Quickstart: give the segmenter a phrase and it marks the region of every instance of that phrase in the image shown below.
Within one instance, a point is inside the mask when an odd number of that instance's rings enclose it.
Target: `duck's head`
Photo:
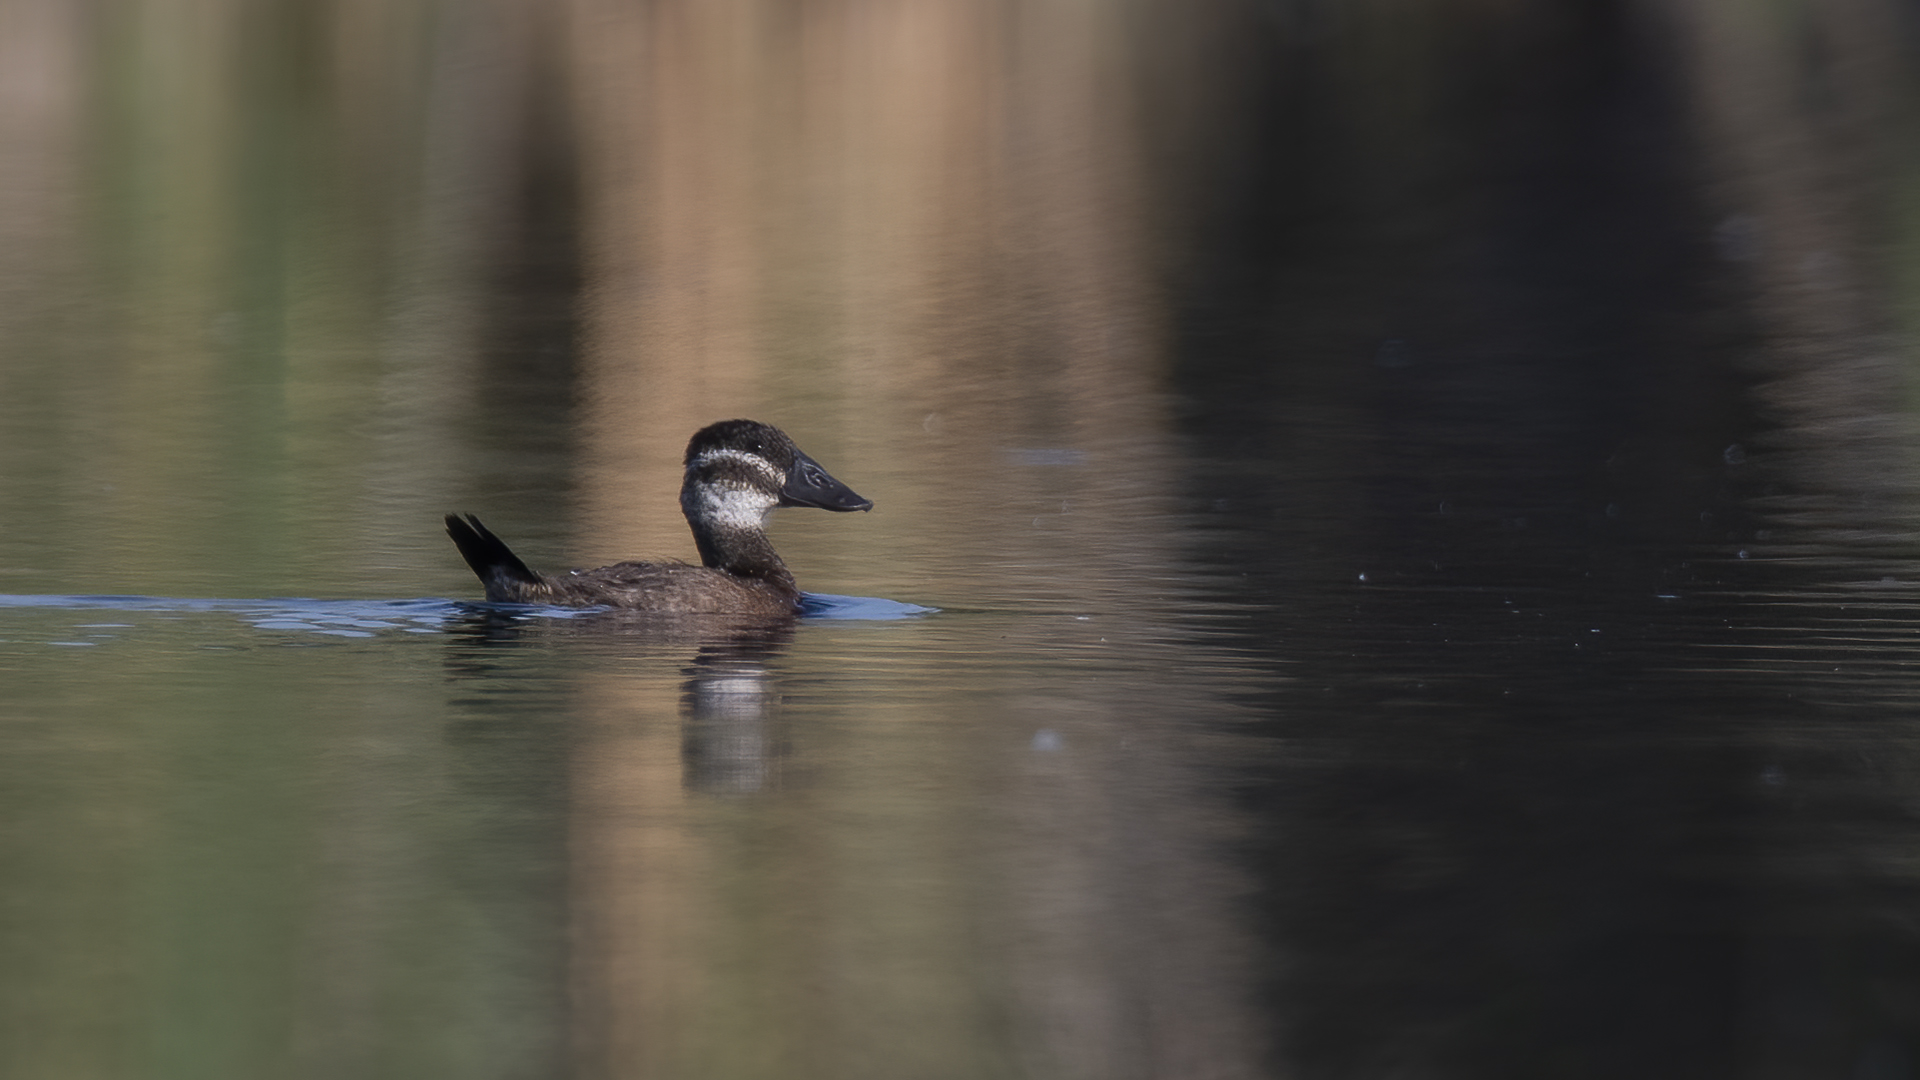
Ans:
[[[727,420],[705,427],[693,436],[686,451],[682,504],[689,519],[722,528],[760,527],[767,512],[782,506],[806,506],[841,512],[870,510],[873,504],[839,482],[803,452],[779,429],[752,420]]]

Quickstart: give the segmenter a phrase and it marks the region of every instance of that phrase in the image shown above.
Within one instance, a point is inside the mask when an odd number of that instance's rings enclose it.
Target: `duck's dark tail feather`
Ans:
[[[516,598],[522,591],[515,586],[540,584],[541,578],[527,567],[502,541],[488,530],[475,515],[467,514],[464,519],[457,515],[450,514],[445,517],[446,530],[465,560],[486,587],[489,599],[499,600]]]

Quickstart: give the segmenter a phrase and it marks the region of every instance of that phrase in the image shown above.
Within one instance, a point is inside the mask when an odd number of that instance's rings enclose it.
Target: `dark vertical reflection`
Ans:
[[[473,492],[534,552],[564,536],[574,495],[569,465],[575,448],[580,300],[582,284],[578,159],[562,59],[553,40],[560,30],[542,19],[531,28],[539,44],[530,50],[527,93],[514,115],[521,128],[513,142],[520,151],[510,168],[512,187],[491,286],[495,300],[480,312],[474,410],[466,425]]]
[[[472,994],[482,1005],[464,1026],[496,1032],[485,1064],[471,1054],[445,1055],[482,1075],[517,1076],[563,1075],[569,1070],[566,920],[568,765],[571,743],[565,684],[544,668],[541,642],[524,638],[522,625],[496,612],[475,610],[453,626],[444,658],[444,722],[440,732],[446,769],[444,801],[452,807],[433,846],[430,871],[445,891],[450,912],[466,930]],[[342,1072],[366,1071],[406,1057],[392,1045],[342,1046],[338,1035],[320,1043],[323,1059]],[[430,1068],[444,1067],[440,1055],[419,1055]],[[375,981],[361,974],[355,983],[362,992]]]
[[[1741,1074],[1784,1052],[1792,1062],[1760,1073],[1900,1075],[1915,1018],[1893,1006],[1889,988],[1915,984],[1914,934],[1885,913],[1916,895],[1912,875],[1821,867],[1790,806],[1809,807],[1843,755],[1805,748],[1832,735],[1794,670],[1730,670],[1732,655],[1763,658],[1747,629],[1781,617],[1753,596],[1809,583],[1795,567],[1741,559],[1765,525],[1748,504],[1770,481],[1743,449],[1765,432],[1738,359],[1759,342],[1764,306],[1709,245],[1718,220],[1697,148],[1683,50],[1626,4],[1515,5],[1486,23],[1459,9],[1413,47],[1357,14],[1275,40],[1275,73],[1249,118],[1240,200],[1221,209],[1196,262],[1178,350],[1208,559],[1252,606],[1248,641],[1295,677],[1267,701],[1276,757],[1242,772],[1244,806],[1259,823],[1245,856],[1263,881],[1252,914],[1269,944],[1270,1000],[1288,1070],[1314,1076],[1712,1076]],[[1912,828],[1888,828],[1907,798],[1890,784],[1856,785],[1844,807],[1827,781],[1825,839],[1846,863]],[[1354,87],[1352,71],[1392,54],[1399,87]],[[1885,729],[1848,747],[1876,759],[1894,750]]]

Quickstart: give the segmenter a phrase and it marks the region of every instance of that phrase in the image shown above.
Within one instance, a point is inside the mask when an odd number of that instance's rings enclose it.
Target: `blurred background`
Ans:
[[[0,0],[0,595],[0,1072],[21,1077],[1913,1077],[1920,1068],[1920,765],[1912,643],[1920,626],[1913,371],[1920,278],[1920,8],[1905,0],[157,0]],[[676,501],[686,437],[731,415],[771,421],[878,508],[866,516],[783,514],[773,535],[805,588],[941,608],[919,619],[644,630],[473,611],[480,589],[438,528],[441,513],[475,511],[537,568],[693,553]],[[316,597],[336,607],[248,608],[260,597]]]

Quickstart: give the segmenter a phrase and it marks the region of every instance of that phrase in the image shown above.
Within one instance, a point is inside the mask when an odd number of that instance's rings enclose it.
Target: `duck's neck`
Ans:
[[[775,551],[764,531],[756,528],[716,528],[691,518],[689,522],[704,566],[721,570],[737,576],[767,580],[790,591],[798,591],[790,572]]]

